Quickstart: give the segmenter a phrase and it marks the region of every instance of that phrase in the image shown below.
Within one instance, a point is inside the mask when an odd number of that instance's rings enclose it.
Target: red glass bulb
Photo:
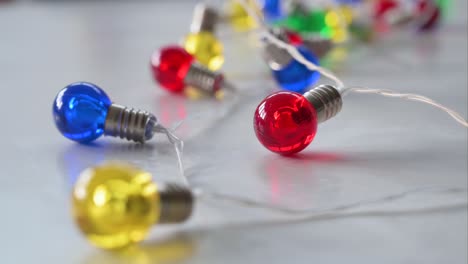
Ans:
[[[419,29],[423,31],[430,30],[436,27],[440,19],[440,12],[441,12],[439,7],[434,1],[430,0],[420,0],[417,5],[416,15],[425,18],[423,22],[419,27]]]
[[[172,92],[179,92],[183,90],[185,86],[184,79],[192,64],[194,60],[194,57],[182,48],[177,46],[168,46],[163,48],[158,51],[154,52],[151,58],[151,65],[153,72],[154,77],[157,82],[163,87]]]
[[[375,3],[373,12],[376,19],[381,19],[390,11],[398,7],[398,2],[395,0],[379,0],[375,2]]]
[[[298,46],[303,44],[303,40],[300,34],[296,32],[290,30],[286,30],[285,33],[288,40],[290,44],[295,45],[293,46]]]
[[[254,115],[254,130],[259,141],[268,149],[273,152],[285,155],[297,153],[309,145],[314,138],[317,130],[317,118],[316,111],[306,98],[298,93],[287,91],[281,91],[273,94],[264,99],[257,108]]]

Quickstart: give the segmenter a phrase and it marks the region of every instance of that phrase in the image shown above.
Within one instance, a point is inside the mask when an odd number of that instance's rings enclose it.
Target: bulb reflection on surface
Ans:
[[[84,263],[87,264],[162,264],[179,263],[192,257],[196,250],[196,245],[194,240],[188,236],[180,235],[175,235],[175,236],[161,241],[153,242],[149,241],[120,251],[115,251],[109,252],[103,251],[99,251],[85,259]]]

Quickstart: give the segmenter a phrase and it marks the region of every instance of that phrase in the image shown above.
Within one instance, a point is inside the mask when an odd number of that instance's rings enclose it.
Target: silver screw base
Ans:
[[[200,3],[195,6],[192,22],[190,28],[191,32],[194,33],[205,31],[210,32],[214,32],[216,24],[218,23],[219,17],[218,12],[214,9],[208,6],[204,3]]]
[[[162,223],[177,223],[182,222],[188,219],[191,214],[193,209],[194,199],[192,192],[186,187],[180,185],[174,184],[166,184],[159,186],[158,184],[161,204],[161,212],[159,222]]]
[[[282,69],[288,65],[292,62],[294,58],[289,54],[289,52],[271,43],[265,43],[262,50],[262,55],[265,61],[271,69],[277,71]]]
[[[304,39],[303,44],[303,46],[307,48],[309,50],[315,55],[319,58],[321,58],[327,54],[333,47],[333,44],[331,40],[318,37],[314,37],[316,38],[310,38]]]
[[[189,70],[184,79],[184,83],[187,85],[192,86],[208,94],[214,94],[223,87],[224,82],[224,78],[223,74],[216,72],[210,70],[199,64],[195,63],[190,66]]]
[[[342,106],[342,98],[340,93],[337,89],[330,85],[321,85],[317,87],[310,90],[303,95],[314,107],[316,111],[317,115],[318,123],[321,123],[333,117],[341,110]]]
[[[104,134],[116,137],[118,137],[137,142],[142,143],[152,138],[154,133],[153,129],[157,122],[156,117],[149,112],[118,105],[113,103],[109,108],[105,123]]]

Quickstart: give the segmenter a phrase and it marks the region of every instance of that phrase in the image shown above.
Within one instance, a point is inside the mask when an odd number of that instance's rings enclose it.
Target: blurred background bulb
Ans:
[[[319,72],[309,69],[304,65],[293,58],[286,50],[282,49],[271,43],[267,43],[264,47],[263,52],[265,60],[270,68],[273,76],[276,81],[281,88],[290,91],[301,92],[305,91],[310,86],[316,83],[320,77]],[[308,60],[317,65],[319,64],[318,58],[308,49],[301,45],[297,47],[298,51]]]
[[[92,244],[100,248],[109,249],[123,248],[144,240],[152,226],[159,223],[175,223],[185,221],[191,214],[193,200],[190,191],[181,187],[165,188],[154,183],[150,174],[131,165],[120,163],[108,163],[84,170],[80,175],[73,190],[72,197],[72,210],[75,221],[80,230]]]
[[[236,0],[229,0],[227,7],[227,15],[230,23],[236,31],[240,31],[239,32],[251,30],[258,27],[258,25],[254,18],[249,15],[247,10],[245,10],[244,6]],[[262,16],[261,10],[255,0],[246,0],[250,8],[260,17]]]
[[[192,55],[183,48],[175,45],[171,45],[162,48],[154,52],[151,57],[151,65],[154,78],[161,87],[169,91],[178,93],[183,91],[188,87],[196,88],[201,92],[211,96],[215,95],[223,88],[231,88],[227,85],[222,73],[216,72],[209,69],[197,62]]]
[[[209,7],[202,3],[200,3],[195,7],[191,26],[191,32],[185,37],[183,45],[187,52],[193,55],[199,63],[214,71],[220,69],[224,63],[223,48],[223,44],[214,36],[216,25],[219,19],[218,16],[217,11]]]
[[[213,33],[209,32],[198,32],[194,33],[189,33],[186,37],[184,41],[184,48],[197,59],[197,61],[204,65],[211,70],[217,70],[221,68],[224,62],[223,50],[223,46],[221,42],[215,37]]]

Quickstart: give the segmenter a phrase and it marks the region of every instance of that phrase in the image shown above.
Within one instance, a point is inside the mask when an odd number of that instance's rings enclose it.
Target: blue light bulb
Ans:
[[[101,136],[104,132],[104,127],[108,110],[112,102],[104,91],[94,84],[85,82],[77,82],[69,85],[62,89],[57,95],[53,104],[53,115],[56,126],[61,133],[66,137],[72,140],[83,143],[92,141]]]
[[[310,70],[305,66],[292,58],[290,62],[286,65],[277,70],[272,70],[273,75],[276,80],[283,89],[295,92],[302,93],[310,86],[316,83],[320,77],[319,72]],[[298,51],[308,60],[318,65],[318,61],[317,57],[313,54],[306,48],[302,46],[298,46]]]
[[[269,21],[275,21],[280,19],[284,17],[284,12],[283,12],[281,0],[263,0],[263,3],[262,8],[265,18]]]

